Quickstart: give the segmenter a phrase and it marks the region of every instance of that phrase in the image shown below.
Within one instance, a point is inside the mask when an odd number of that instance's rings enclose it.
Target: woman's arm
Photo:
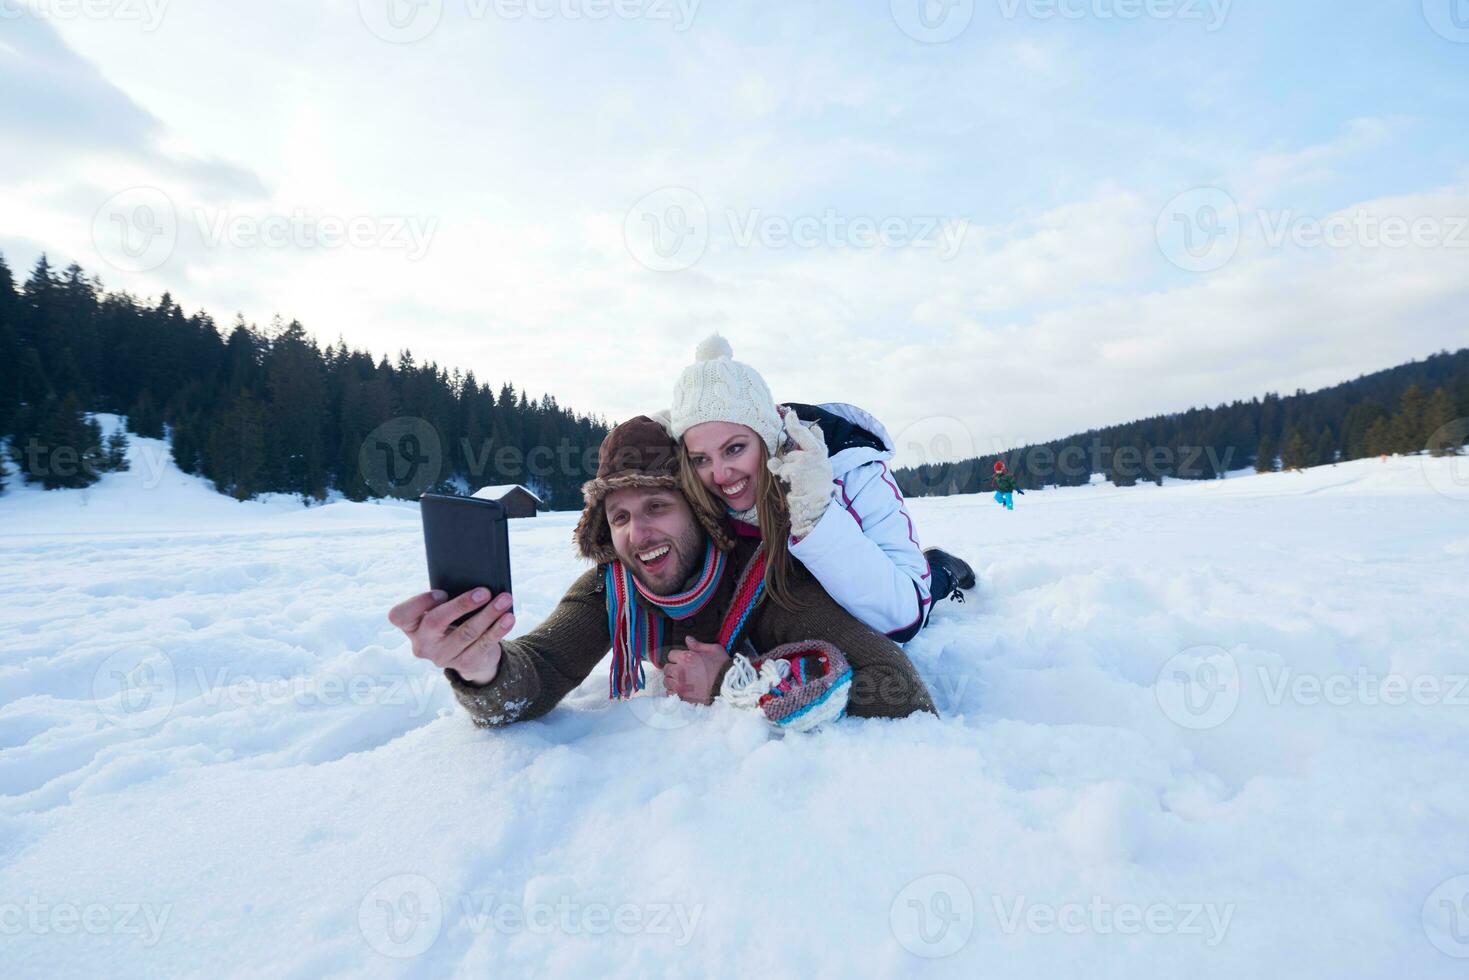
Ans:
[[[805,537],[791,545],[790,552],[811,572],[836,602],[862,622],[880,632],[906,640],[920,627],[929,599],[930,573],[901,494],[882,461],[874,461],[850,470],[837,484],[837,493],[816,525]]]

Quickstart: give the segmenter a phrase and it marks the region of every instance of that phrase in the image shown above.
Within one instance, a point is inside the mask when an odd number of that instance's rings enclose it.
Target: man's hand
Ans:
[[[488,589],[478,588],[447,601],[443,592],[422,593],[396,605],[388,614],[389,621],[411,639],[413,655],[430,661],[440,668],[454,668],[467,682],[486,685],[496,677],[501,657],[500,642],[514,625],[514,615],[509,611],[513,598],[507,593],[496,597],[492,603]],[[457,627],[450,626],[456,619],[482,606],[485,607]]]
[[[714,694],[714,681],[720,671],[730,660],[724,648],[716,644],[704,643],[688,637],[685,641],[688,649],[676,648],[670,652],[664,671],[665,688],[685,701],[693,703],[711,704]]]

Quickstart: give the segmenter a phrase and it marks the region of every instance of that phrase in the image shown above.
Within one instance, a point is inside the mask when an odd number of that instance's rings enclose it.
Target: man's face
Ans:
[[[673,594],[693,575],[703,558],[704,535],[696,523],[689,505],[681,493],[670,489],[627,488],[610,492],[604,502],[614,549],[619,558],[649,591],[661,595]]]

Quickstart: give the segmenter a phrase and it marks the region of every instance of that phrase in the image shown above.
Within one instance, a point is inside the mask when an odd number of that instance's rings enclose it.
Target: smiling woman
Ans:
[[[777,405],[759,372],[734,359],[729,342],[716,334],[697,346],[695,363],[680,375],[669,416],[670,433],[681,440],[681,481],[690,502],[712,520],[727,520],[737,534],[761,537],[766,556],[765,586],[774,602],[792,607],[788,583],[792,556],[817,578],[833,599],[866,624],[900,642],[910,640],[927,621],[934,602],[951,596],[962,602],[962,590],[976,586],[972,570],[963,561],[937,549],[922,550],[902,496],[886,467],[895,450],[885,428],[874,417],[852,405]]]

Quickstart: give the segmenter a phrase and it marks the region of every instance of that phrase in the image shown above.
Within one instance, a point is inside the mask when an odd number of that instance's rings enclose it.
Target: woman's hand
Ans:
[[[792,536],[798,540],[809,533],[823,515],[834,493],[833,471],[824,438],[817,423],[809,427],[795,420],[787,429],[797,448],[769,459],[767,465],[771,473],[786,484]]]

